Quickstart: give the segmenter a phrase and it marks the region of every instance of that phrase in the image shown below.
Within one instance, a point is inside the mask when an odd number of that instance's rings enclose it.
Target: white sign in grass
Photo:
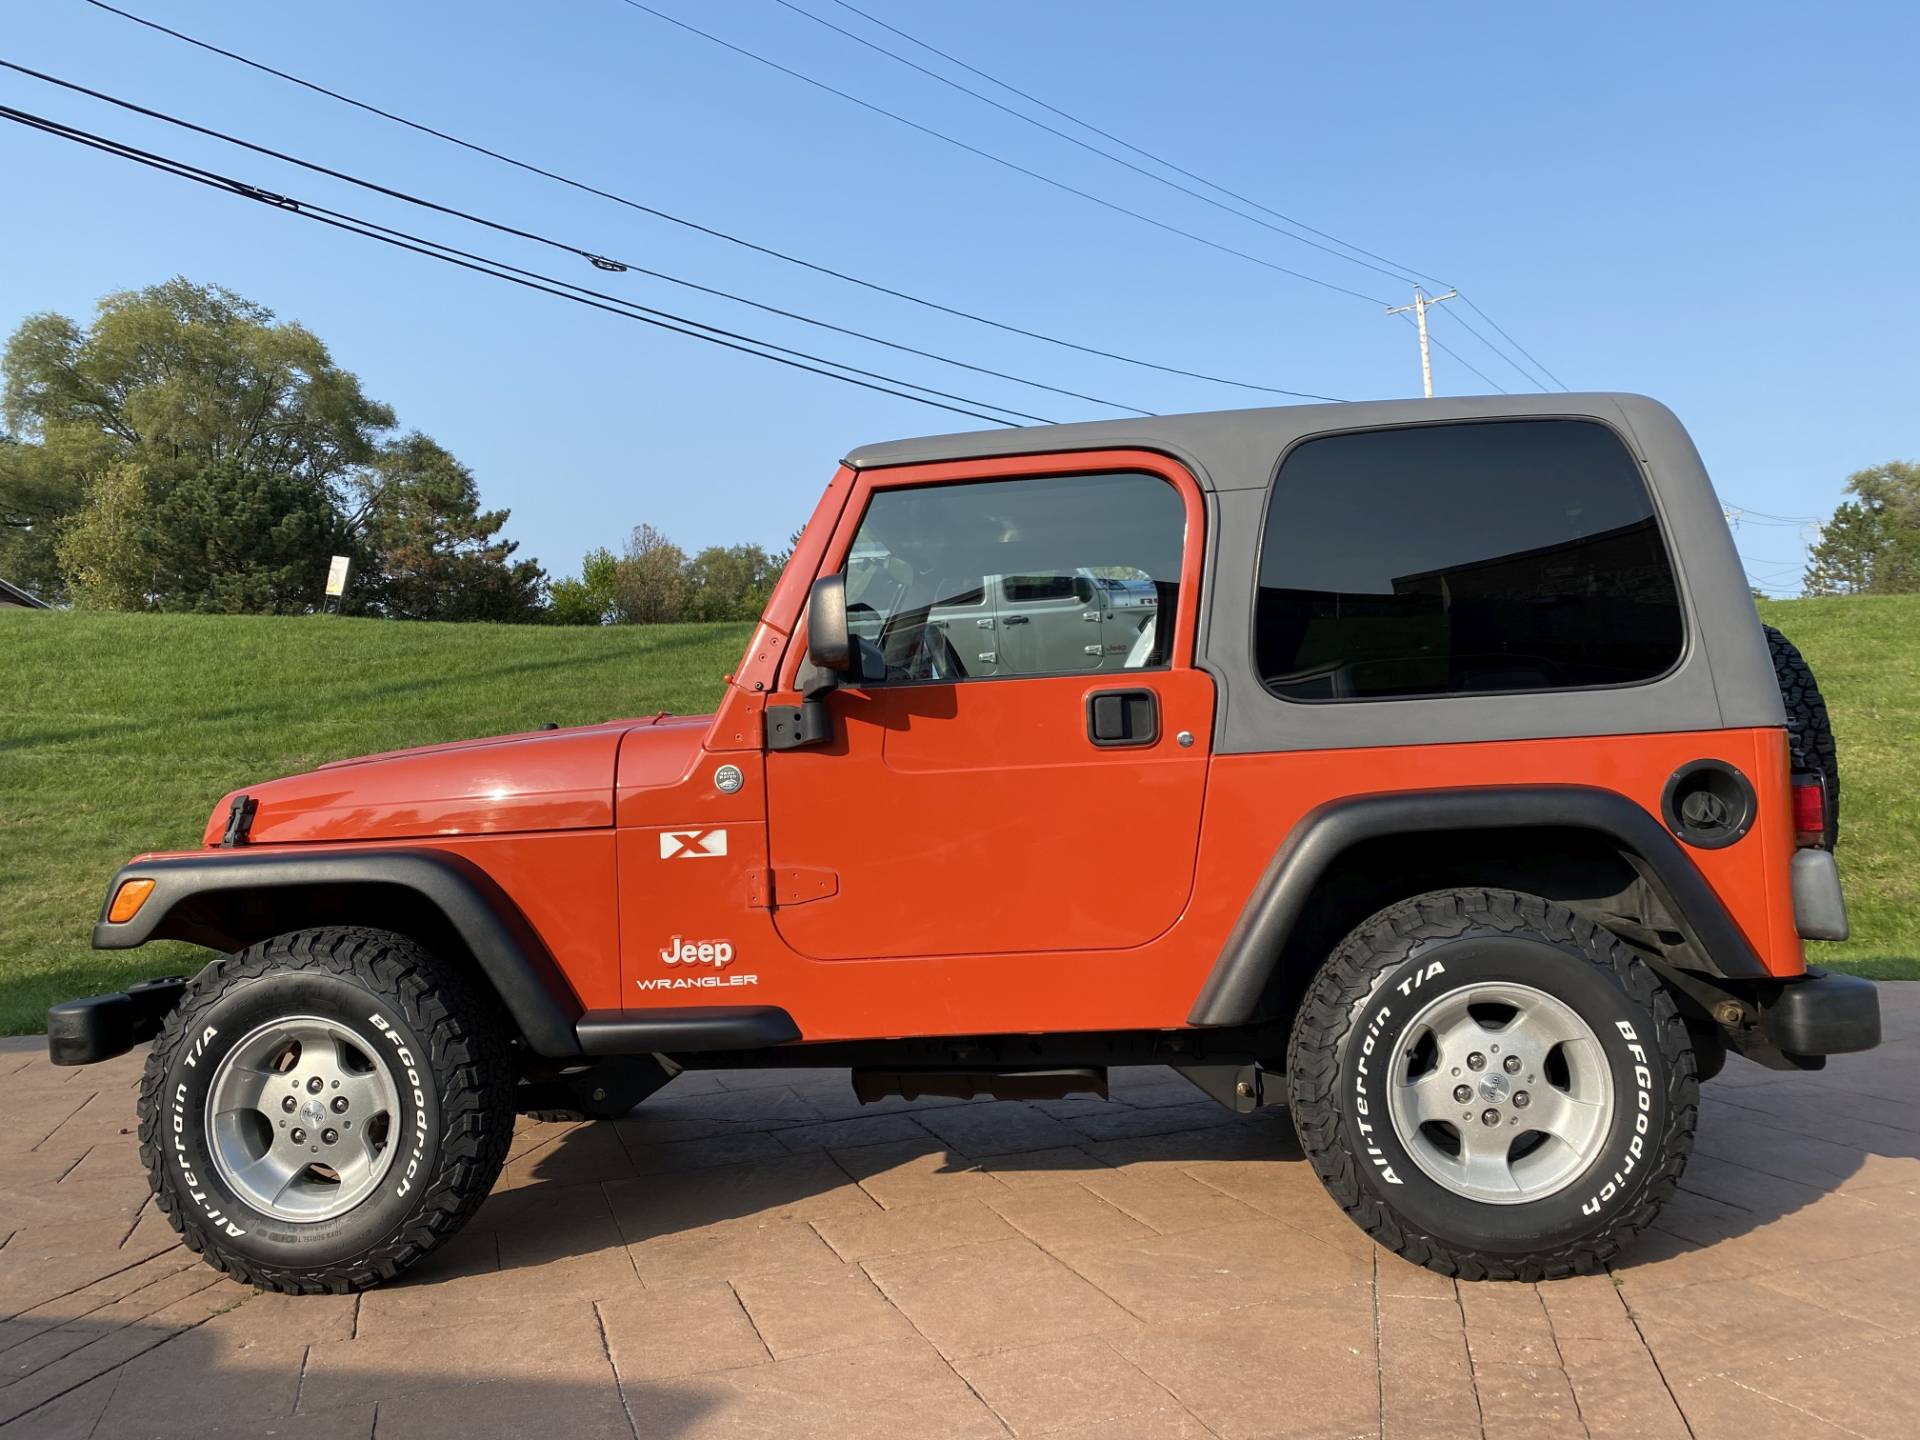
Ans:
[[[344,594],[350,563],[350,557],[336,555],[331,558],[325,592],[327,597],[339,597]]]

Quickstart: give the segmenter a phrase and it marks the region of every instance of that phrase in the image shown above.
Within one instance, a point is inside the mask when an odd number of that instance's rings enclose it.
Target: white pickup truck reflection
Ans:
[[[849,630],[880,645],[893,667],[908,671],[898,678],[922,679],[1054,674],[1137,668],[1160,661],[1154,653],[1159,596],[1152,580],[1099,574],[1091,567],[1036,573],[993,575],[939,585],[940,599],[929,605],[896,610],[900,586],[885,558],[854,555],[848,568]]]

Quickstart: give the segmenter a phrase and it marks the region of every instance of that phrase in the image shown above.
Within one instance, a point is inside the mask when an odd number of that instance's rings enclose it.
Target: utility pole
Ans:
[[[1419,285],[1415,285],[1415,301],[1409,306],[1388,307],[1387,312],[1390,316],[1411,311],[1415,314],[1419,343],[1423,389],[1426,398],[1432,398],[1433,392],[1427,320],[1427,308],[1456,297],[1457,291],[1451,290],[1440,296],[1427,296]]]

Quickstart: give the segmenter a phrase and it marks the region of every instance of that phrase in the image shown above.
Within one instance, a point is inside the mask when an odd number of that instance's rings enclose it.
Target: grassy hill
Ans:
[[[0,611],[0,1034],[39,1030],[47,1003],[198,963],[199,951],[92,953],[86,942],[107,878],[137,850],[193,847],[213,802],[234,785],[309,768],[329,759],[415,744],[654,712],[707,710],[745,642],[745,625],[646,627],[599,630],[385,623],[324,617],[302,619],[101,615]],[[1920,977],[1920,878],[1911,797],[1920,790],[1920,599],[1786,601],[1766,610],[1807,652],[1834,706],[1846,787],[1842,857],[1857,940],[1818,948],[1818,961],[1884,976]]]

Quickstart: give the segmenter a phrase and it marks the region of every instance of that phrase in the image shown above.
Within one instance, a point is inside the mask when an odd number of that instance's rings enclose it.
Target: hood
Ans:
[[[248,839],[254,844],[342,842],[579,829],[612,826],[616,764],[623,737],[663,726],[679,731],[691,718],[662,716],[432,745],[331,762],[309,772],[245,787],[224,797],[209,819],[202,843],[218,845],[225,830],[232,801],[243,793],[257,804]]]

